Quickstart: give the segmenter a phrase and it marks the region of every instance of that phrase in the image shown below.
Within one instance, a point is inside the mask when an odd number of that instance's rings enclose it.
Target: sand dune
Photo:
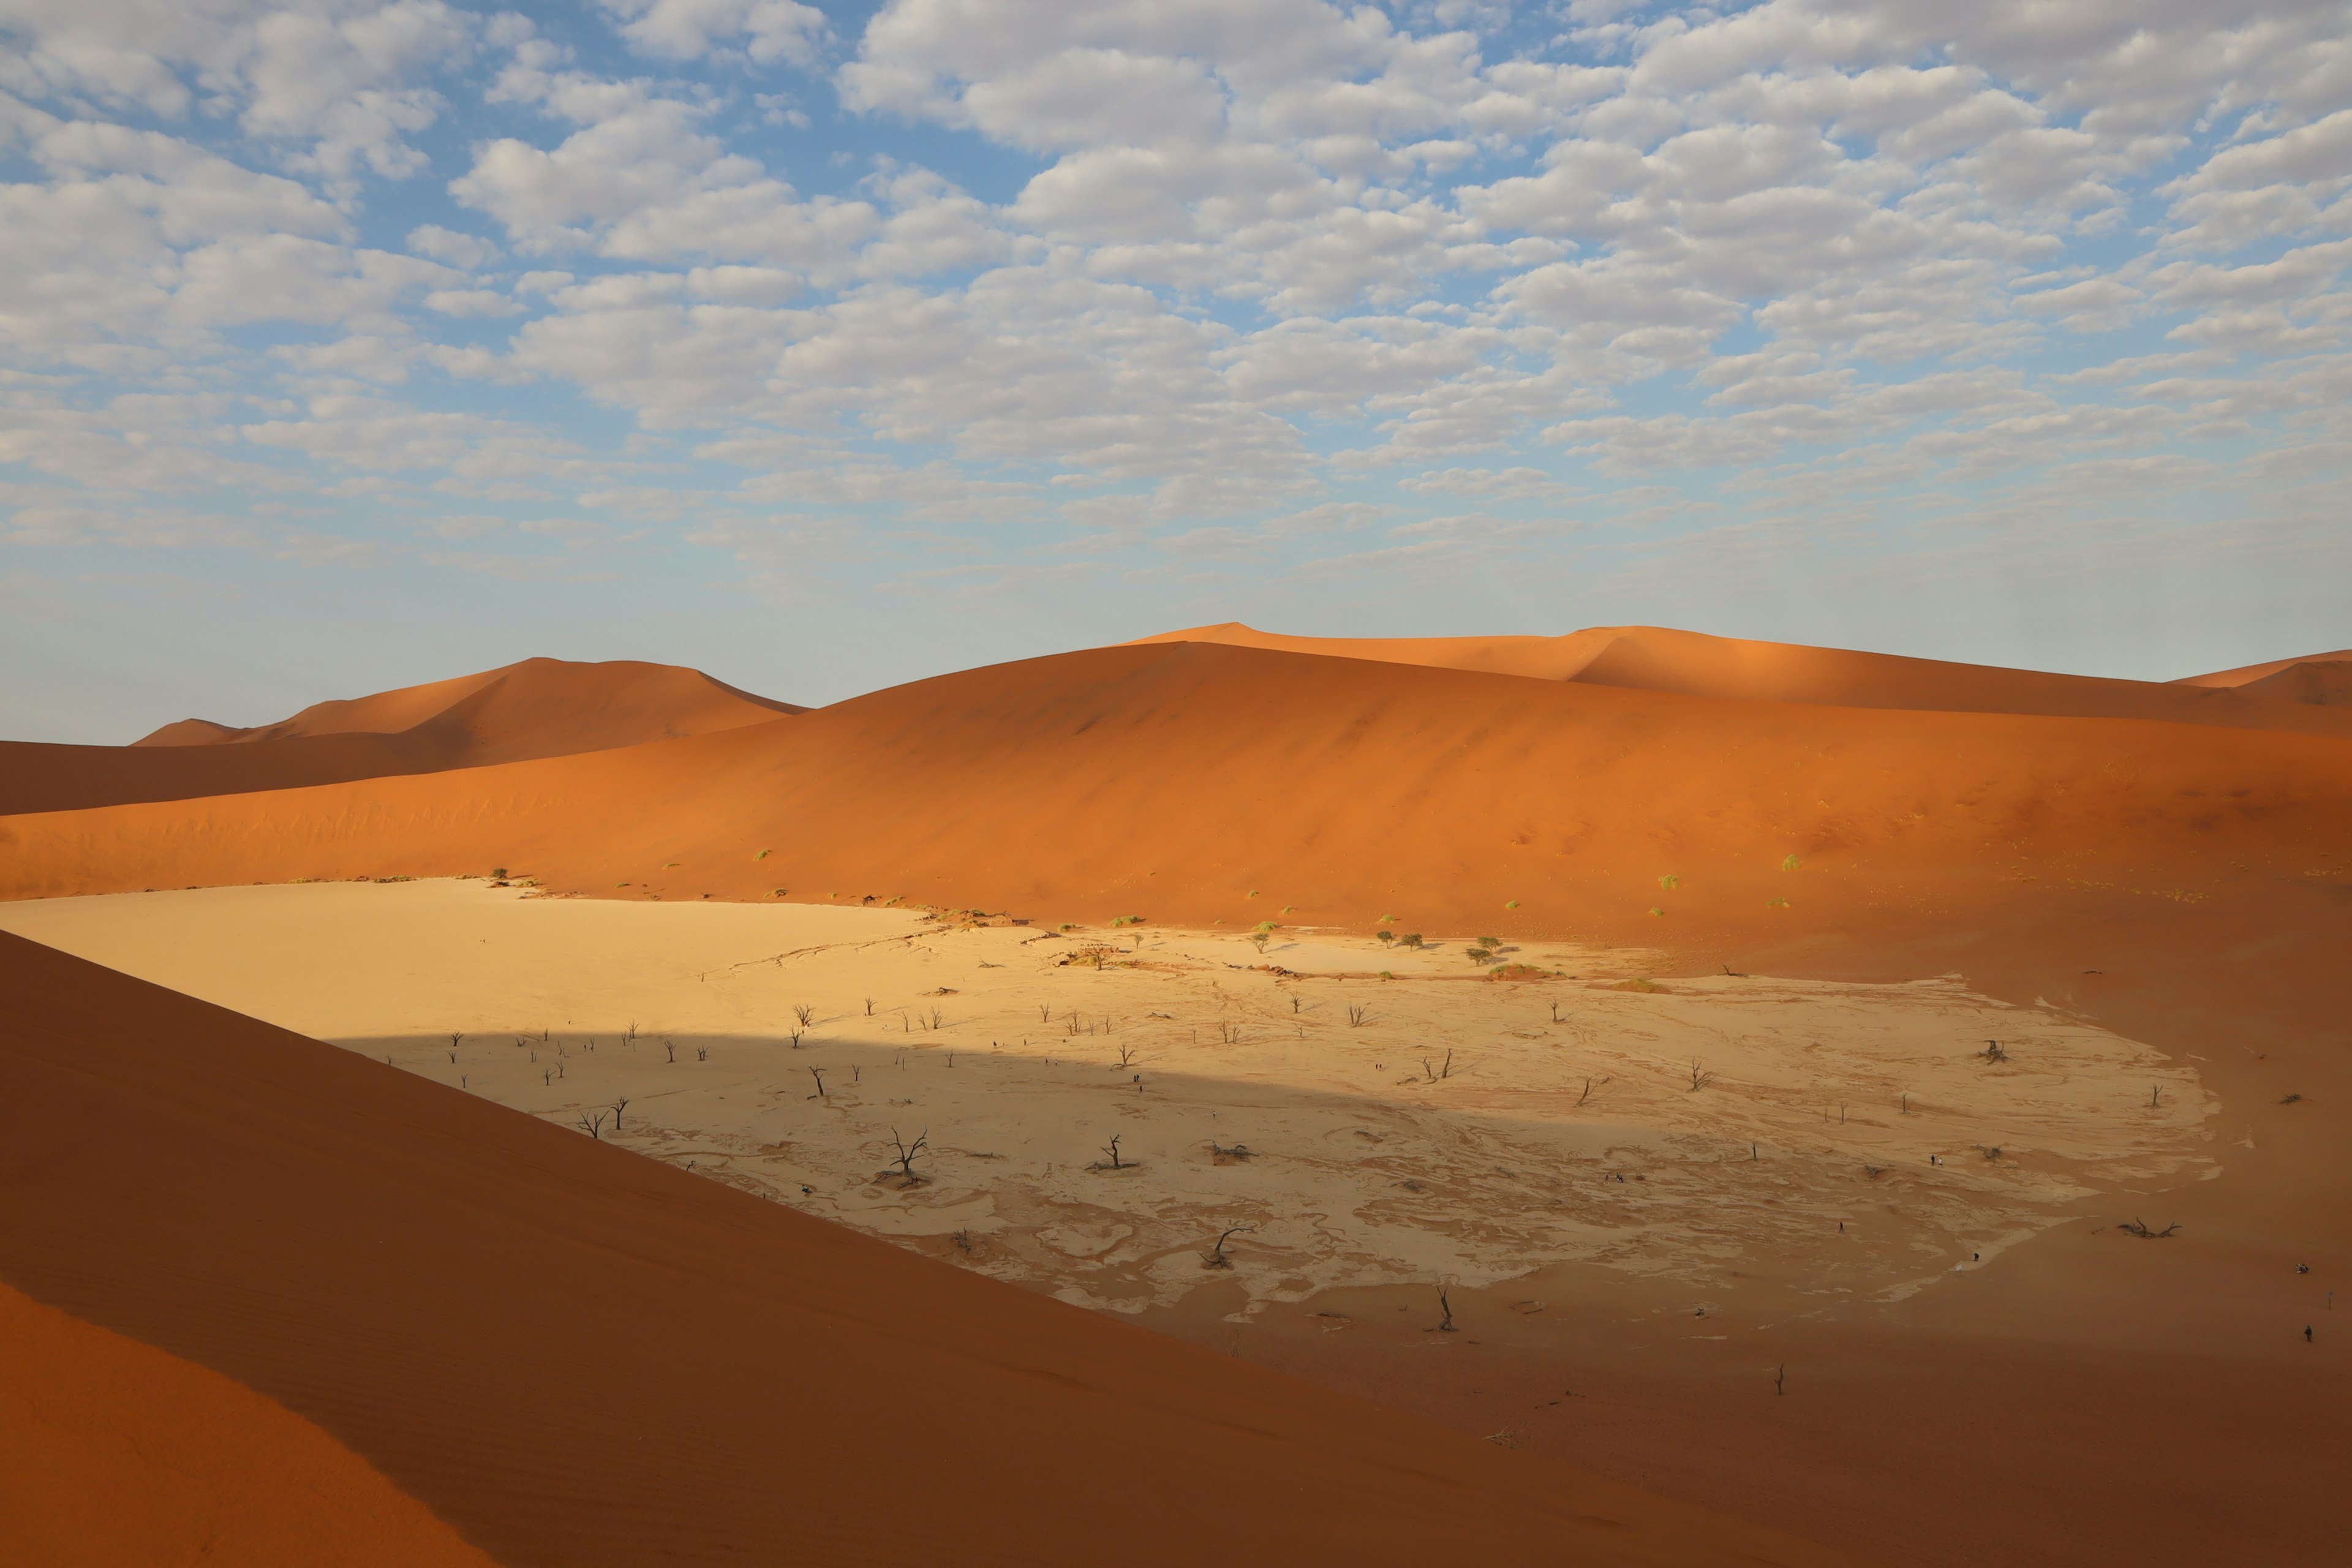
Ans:
[[[8,936],[0,939],[0,1069],[9,1157],[0,1171],[0,1278],[17,1291],[241,1383],[319,1426],[499,1563],[576,1564],[747,1562],[1009,1564],[1230,1562],[1830,1563],[1833,1554],[1527,1458],[946,1267],[455,1091]]]
[[[584,664],[541,658],[448,681],[316,705],[279,723],[239,730],[194,719],[166,726],[126,748],[0,742],[0,815],[197,797],[455,769],[621,747],[767,722],[804,710],[739,691],[692,669],[626,661]]]
[[[2174,683],[2178,685],[2217,688],[2239,688],[2261,681],[2301,664],[2329,664],[2352,661],[2352,648],[2305,655],[2185,678]]]
[[[0,1284],[0,1517],[7,1531],[0,1559],[47,1568],[173,1568],[226,1563],[250,1568],[311,1568],[327,1562],[356,1568],[491,1568],[491,1561],[316,1426],[219,1373],[66,1314]]]
[[[2236,686],[2215,678],[2166,684],[2074,676],[1723,637],[1655,627],[1596,627],[1559,637],[1363,639],[1289,637],[1230,623],[1160,635],[1140,642],[1204,642],[1704,696],[1871,708],[2139,719],[2352,736],[2352,717],[2282,708],[2279,700],[2314,700],[2253,687],[2231,693],[2188,689],[2189,685]]]
[[[351,733],[427,734],[472,765],[595,750],[732,728],[805,710],[737,689],[694,669],[635,661],[582,663],[541,658],[465,677],[353,699],[323,701],[274,724],[238,729],[194,719],[166,726],[132,744],[145,746],[249,743],[298,737]]]
[[[2048,908],[2105,889],[2160,908],[2231,899],[2252,878],[2289,905],[2341,870],[2335,833],[2352,794],[2352,742],[2205,726],[1739,701],[1197,644],[1109,648],[965,672],[855,700],[781,723],[566,758],[290,791],[0,818],[0,892],[15,898],[257,881],[464,874],[505,866],[560,890],[632,898],[902,899],[1090,921],[1132,913],[1183,924],[1367,926],[1386,913],[1425,931],[1614,935],[1612,941],[1774,940],[1811,931],[1947,921],[1991,906]]]

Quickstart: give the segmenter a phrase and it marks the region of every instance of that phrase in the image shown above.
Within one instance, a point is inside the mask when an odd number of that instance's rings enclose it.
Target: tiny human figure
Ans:
[[[2307,1324],[2304,1331],[2307,1343],[2314,1342],[2313,1327]]]

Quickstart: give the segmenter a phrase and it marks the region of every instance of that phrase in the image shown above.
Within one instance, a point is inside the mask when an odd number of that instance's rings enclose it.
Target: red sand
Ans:
[[[0,1284],[0,1521],[5,1521],[0,1560],[54,1568],[167,1567],[226,1563],[247,1568],[489,1568],[491,1561],[317,1426],[223,1375],[71,1317]]]
[[[127,748],[0,742],[0,815],[178,799],[438,771],[621,747],[767,722],[804,710],[742,692],[692,669],[628,661],[587,664],[537,658],[481,674],[352,700],[320,703],[278,724],[238,730],[194,719],[168,725]]]
[[[0,1100],[9,1122],[0,1170],[0,1279],[44,1302],[230,1377],[315,1423],[502,1563],[798,1563],[1052,1564],[1241,1563],[1832,1563],[1836,1554],[1611,1485],[949,1267],[331,1047],[9,936],[0,936]],[[163,1384],[141,1414],[186,1440]],[[124,1473],[91,1463],[76,1483],[100,1492]]]
[[[1728,700],[1196,644],[1108,648],[966,672],[871,695],[783,722],[641,747],[447,773],[0,819],[0,895],[24,897],[260,881],[527,870],[558,889],[630,897],[892,897],[1062,919],[1367,925],[1384,913],[1433,932],[1592,933],[1668,944],[1971,920],[1996,907],[2046,910],[2105,887],[2180,907],[2234,900],[2250,877],[2284,908],[2335,890],[2341,824],[2352,804],[2352,741],[2221,727]]]
[[[2189,689],[2192,686],[2235,686],[2217,676],[2166,684],[2082,677],[1722,637],[1654,627],[1590,628],[1562,637],[1361,639],[1289,637],[1230,623],[1139,639],[1140,643],[1203,642],[1706,696],[1858,707],[2142,719],[2352,736],[2352,715],[2318,714],[2281,702],[2312,700],[2259,688],[2239,692]]]

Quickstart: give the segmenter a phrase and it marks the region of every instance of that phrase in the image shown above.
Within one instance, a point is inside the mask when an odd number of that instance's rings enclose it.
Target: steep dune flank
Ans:
[[[425,773],[626,746],[771,721],[805,710],[739,691],[693,669],[627,661],[594,664],[535,659],[478,675],[314,706],[279,723],[239,731],[195,719],[167,726],[127,748],[0,742],[0,815],[302,787],[361,778]]]
[[[0,1113],[9,1121],[0,1173],[0,1279],[28,1295],[235,1379],[317,1424],[500,1562],[637,1568],[647,1563],[1194,1563],[1204,1549],[1232,1563],[1802,1563],[1834,1560],[1801,1543],[1597,1481],[923,1258],[656,1162],[13,937],[0,937]]]
[[[620,897],[898,897],[1064,919],[1362,924],[1393,912],[1411,929],[1563,934],[1638,929],[1664,943],[1703,931],[1751,939],[2103,887],[2191,905],[2259,877],[2307,891],[2333,862],[2352,787],[2352,742],[2201,726],[1738,701],[1191,643],[1102,649],[965,672],[860,698],[776,725],[499,768],[252,795],[0,818],[0,894],[26,897],[257,881],[528,869],[556,889]]]
[[[1165,634],[1140,642],[1213,642],[1307,654],[1458,668],[1701,696],[1870,708],[2138,719],[2352,736],[2352,717],[2284,703],[2284,692],[2191,689],[2189,684],[2118,680],[1740,639],[1654,627],[1596,627],[1557,637],[1360,639],[1287,637],[1229,624]]]
[[[221,1374],[61,1312],[0,1284],[0,1520],[7,1521],[7,1560],[60,1568],[170,1568],[230,1562],[245,1568],[313,1568],[327,1562],[352,1568],[491,1568],[491,1561],[317,1426]]]

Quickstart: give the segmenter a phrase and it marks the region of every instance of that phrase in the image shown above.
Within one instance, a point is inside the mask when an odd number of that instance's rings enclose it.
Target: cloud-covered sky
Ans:
[[[0,734],[113,742],[187,712],[251,723],[310,701],[548,654],[686,661],[772,695],[816,702],[932,672],[1221,619],[1335,635],[1549,632],[1624,621],[2151,678],[2351,643],[2352,5],[2286,0],[1778,0],[1713,9],[1607,0],[1339,5],[1319,0],[612,1],[502,10],[425,0],[0,0]]]

